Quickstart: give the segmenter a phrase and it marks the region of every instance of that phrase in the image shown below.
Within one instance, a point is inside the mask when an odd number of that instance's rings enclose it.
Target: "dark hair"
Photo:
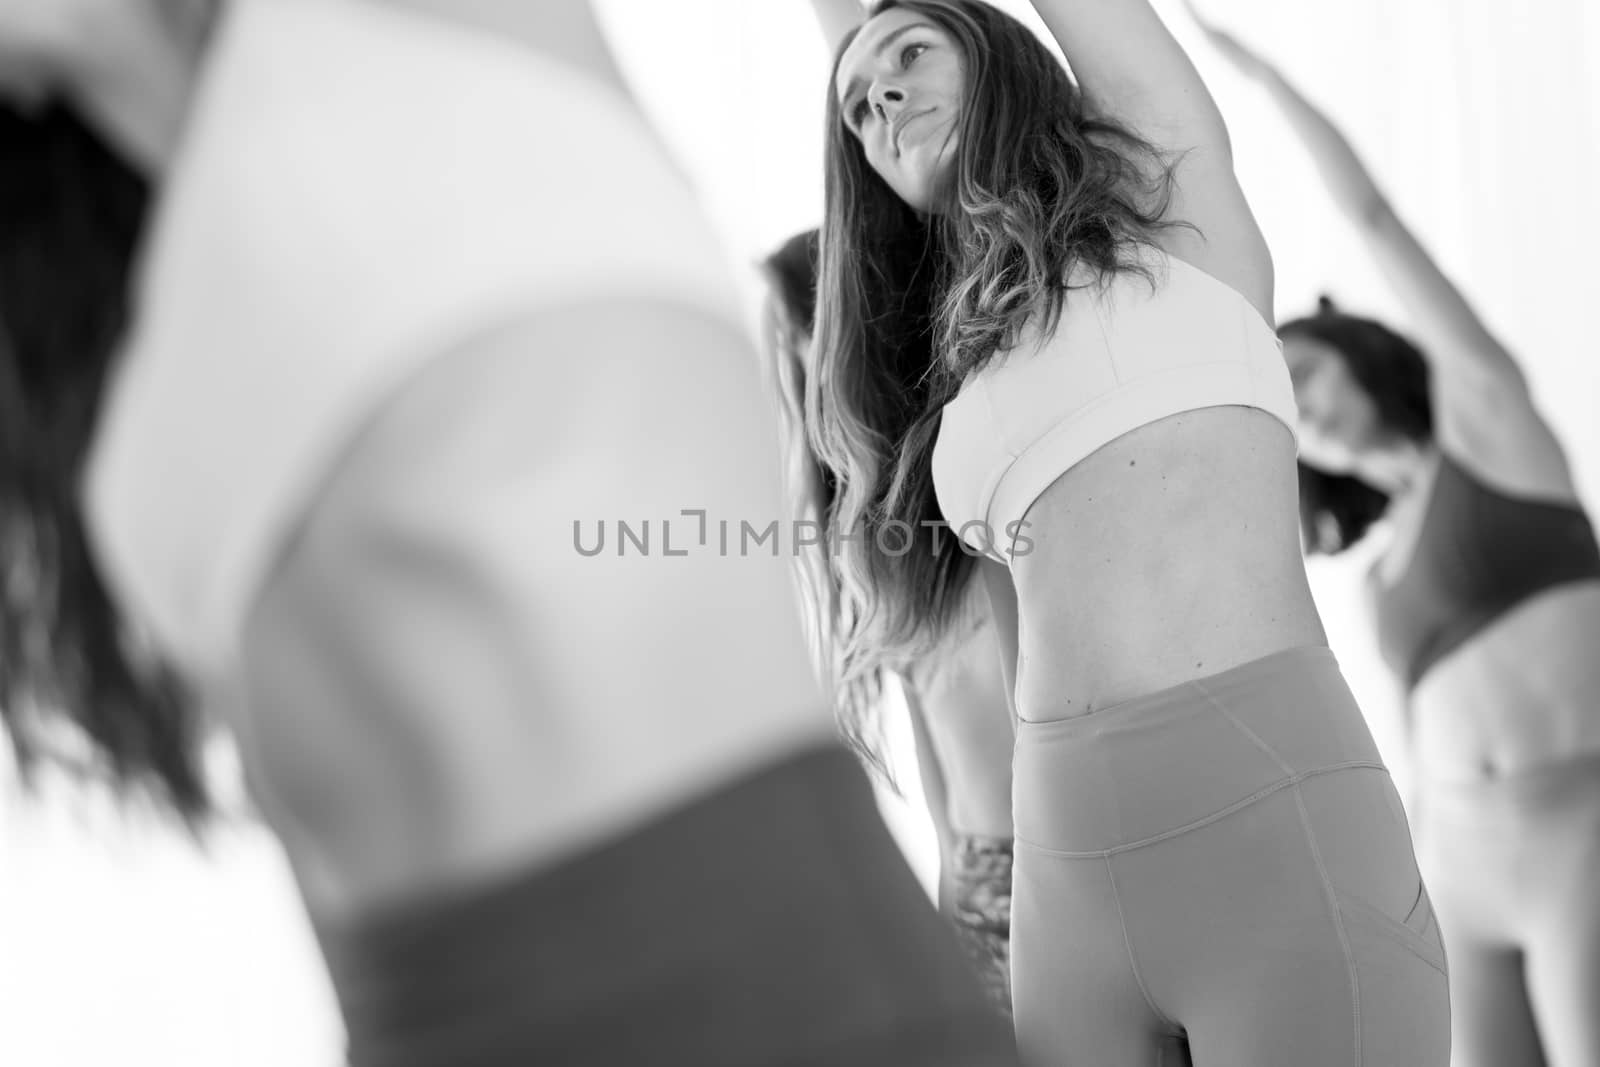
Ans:
[[[1423,445],[1433,440],[1433,416],[1427,363],[1417,346],[1379,322],[1342,312],[1328,296],[1321,296],[1315,314],[1283,324],[1278,331],[1282,338],[1302,337],[1323,343],[1337,352],[1360,387],[1372,398],[1381,426],[1409,440]],[[1389,495],[1359,477],[1321,470],[1302,461],[1300,465],[1300,502],[1302,526],[1307,549],[1314,553],[1335,554],[1359,542],[1389,507]]]
[[[769,291],[765,327],[766,349],[784,443],[785,485],[790,494],[793,519],[827,525],[837,498],[837,480],[811,447],[806,427],[805,396],[811,374],[810,353],[815,326],[819,232],[815,227],[792,236],[760,263]],[[809,647],[816,668],[824,677],[830,672],[836,643],[838,598],[823,546],[812,546],[795,554],[796,574]]]
[[[826,527],[831,524],[838,497],[836,477],[810,447],[805,430],[804,403],[810,342],[815,329],[816,295],[820,230],[814,228],[792,236],[761,263],[778,315],[783,321],[769,331],[770,356],[775,360],[779,407],[793,447],[802,454],[788,458],[796,516],[811,518]],[[827,545],[816,545],[796,555],[802,610],[815,663],[825,675],[831,675],[840,658],[842,634],[848,629],[839,615],[841,604],[834,573],[826,558]],[[877,745],[864,745],[861,738],[850,738],[856,751],[897,795],[905,795]],[[888,672],[880,664],[858,683],[858,694],[881,700]],[[912,686],[912,675],[901,672],[903,683]],[[918,664],[925,667],[938,659],[929,657]]]
[[[809,346],[815,332],[820,233],[816,227],[791,237],[763,261],[763,267],[783,322],[780,336],[772,338],[773,357],[786,365],[779,368],[778,383],[782,408],[797,425],[803,427],[806,384],[810,377],[807,355],[801,346]],[[834,474],[807,446],[809,459],[815,466],[823,488],[823,498],[818,502],[824,515],[832,508],[838,484]]]
[[[1070,270],[1081,263],[1101,276],[1141,269],[1136,251],[1163,222],[1172,172],[1154,147],[1118,125],[1087,115],[1080,92],[1062,65],[1026,25],[977,0],[883,0],[872,15],[897,7],[913,11],[946,30],[962,53],[967,95],[958,118],[956,160],[940,199],[949,209],[926,219],[907,206],[871,168],[858,141],[842,124],[834,83],[848,38],[836,56],[827,96],[826,222],[823,235],[817,367],[806,398],[814,448],[840,480],[836,528],[852,537],[829,557],[845,602],[837,683],[844,733],[863,752],[876,748],[874,679],[879,668],[899,669],[926,654],[942,640],[964,601],[975,563],[941,521],[931,477],[931,456],[942,409],[968,375],[1010,344],[1036,315],[1047,332],[1059,318]],[[902,523],[910,526],[909,550],[894,556],[878,539],[897,549],[906,540]]]
[[[836,474],[818,455],[811,441],[805,407],[814,343],[820,231],[812,229],[793,236],[763,262],[774,301],[787,326],[772,331],[771,352],[777,362],[778,402],[790,450],[785,462],[795,518],[816,522],[825,530],[834,528],[840,495]],[[814,664],[823,677],[831,681],[838,673],[849,628],[849,604],[841,594],[826,538],[796,554],[795,561],[802,610]],[[904,795],[891,767],[883,757],[883,738],[875,734],[870,742],[860,733],[846,733],[845,739],[860,758],[896,795]],[[881,663],[865,670],[855,683],[856,700],[875,704],[883,698],[888,670]]]
[[[6,162],[0,173],[0,406],[0,713],[25,774],[40,756],[63,755],[60,726],[76,727],[92,751],[77,769],[108,777],[124,788],[149,791],[192,821],[209,807],[198,758],[199,724],[173,673],[134,648],[88,548],[77,489],[110,363],[127,316],[130,273],[151,194],[143,177],[63,106],[25,117],[0,106],[0,141]]]
[[[807,335],[815,333],[817,278],[820,248],[820,229],[810,228],[789,238],[764,261],[774,292],[792,323]]]

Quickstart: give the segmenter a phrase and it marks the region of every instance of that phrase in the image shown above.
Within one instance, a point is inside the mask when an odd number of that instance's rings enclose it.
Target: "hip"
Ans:
[[[1309,779],[1340,771],[1370,771],[1387,786],[1387,770],[1332,652],[1321,645],[1286,649],[1232,668],[1081,716],[1019,723],[1014,766],[1014,817],[1018,840],[1063,853],[1097,855],[1130,848],[1224,817],[1273,793]]]

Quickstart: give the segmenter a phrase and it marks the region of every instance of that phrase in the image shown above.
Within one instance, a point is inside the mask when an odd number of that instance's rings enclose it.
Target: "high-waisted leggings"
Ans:
[[[1331,651],[1307,646],[1284,651],[1221,673],[1085,715],[1056,721],[1020,723],[1015,757],[1012,976],[1017,1035],[1026,1063],[1072,1067],[1152,1067],[1190,1062],[1202,1067],[1445,1067],[1449,1057],[1449,1009],[1445,955],[1398,796]]]

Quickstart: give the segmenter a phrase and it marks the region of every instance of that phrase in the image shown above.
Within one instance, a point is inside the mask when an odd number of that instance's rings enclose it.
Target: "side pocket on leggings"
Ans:
[[[1415,901],[1405,919],[1398,921],[1355,895],[1335,887],[1335,895],[1346,923],[1365,927],[1380,935],[1398,942],[1442,974],[1446,969],[1445,955],[1429,896],[1419,876]]]
[[[1415,860],[1413,844],[1398,794],[1387,772],[1366,768],[1352,768],[1307,779],[1300,787],[1318,860],[1354,939],[1402,947],[1440,972],[1445,968],[1444,951],[1421,875]]]

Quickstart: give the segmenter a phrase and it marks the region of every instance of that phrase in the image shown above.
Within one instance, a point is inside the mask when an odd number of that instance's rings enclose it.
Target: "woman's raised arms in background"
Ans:
[[[1407,310],[1416,340],[1430,367],[1436,435],[1443,448],[1487,481],[1516,494],[1568,500],[1576,499],[1571,473],[1554,433],[1536,409],[1521,368],[1407,226],[1343,132],[1271,62],[1189,6],[1209,41],[1238,71],[1264,88],[1312,159],[1334,205],[1357,230],[1369,252]]]

